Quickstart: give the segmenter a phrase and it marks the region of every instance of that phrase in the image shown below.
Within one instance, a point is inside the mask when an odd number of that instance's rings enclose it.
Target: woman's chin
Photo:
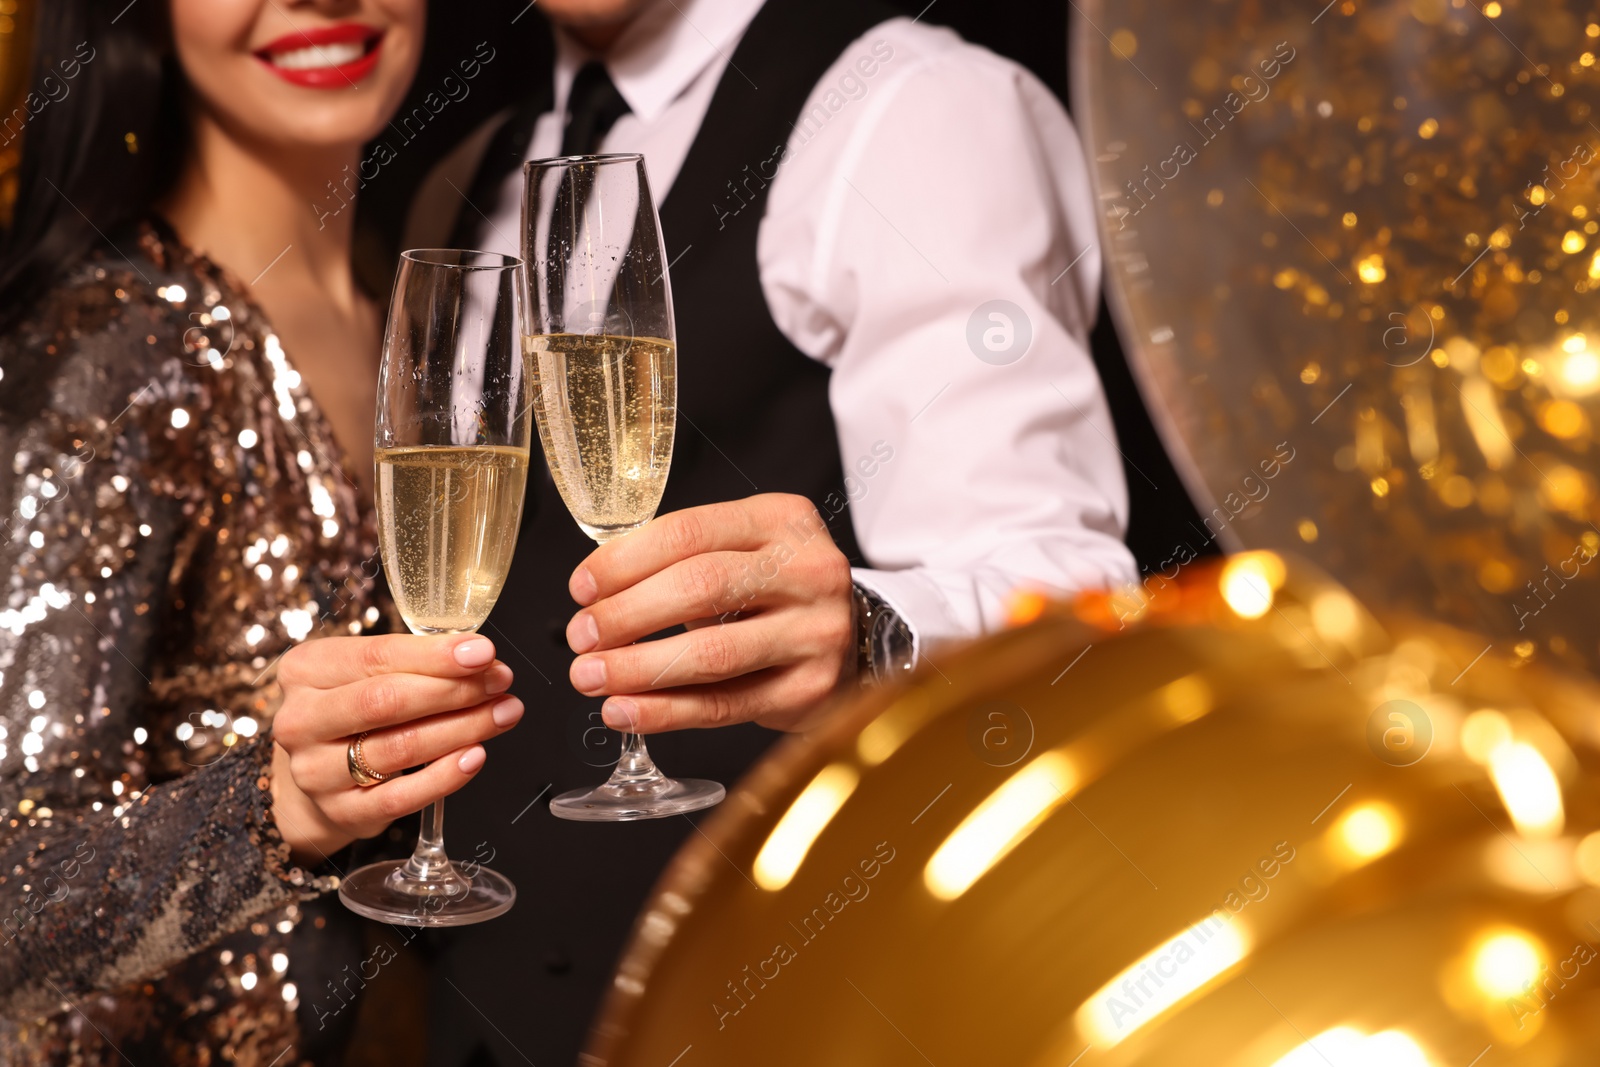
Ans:
[[[363,115],[359,121],[352,121],[343,116],[332,117],[322,122],[294,115],[284,122],[261,122],[262,115],[249,124],[253,140],[285,152],[321,154],[357,150],[377,136],[386,127],[387,114],[374,118]]]

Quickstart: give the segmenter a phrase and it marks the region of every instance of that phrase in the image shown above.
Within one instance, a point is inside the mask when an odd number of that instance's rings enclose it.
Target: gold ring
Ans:
[[[381,783],[393,776],[374,771],[366,762],[362,752],[362,744],[368,733],[364,731],[351,739],[347,747],[347,763],[350,776],[358,787],[367,788]]]

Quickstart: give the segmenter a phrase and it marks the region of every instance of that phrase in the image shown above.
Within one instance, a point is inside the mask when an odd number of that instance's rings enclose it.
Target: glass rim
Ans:
[[[599,154],[557,156],[528,161],[523,164],[525,173],[538,169],[642,161],[643,157],[642,153],[603,153]]]
[[[453,268],[463,270],[504,270],[520,268],[524,265],[521,258],[507,254],[470,249],[442,248],[418,248],[406,250],[401,253],[402,260],[424,266]],[[477,257],[483,261],[471,261],[467,257]]]

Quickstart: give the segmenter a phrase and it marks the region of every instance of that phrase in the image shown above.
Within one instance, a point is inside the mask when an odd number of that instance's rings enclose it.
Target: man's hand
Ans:
[[[568,589],[582,608],[568,624],[567,639],[578,656],[569,672],[572,683],[582,694],[610,696],[602,708],[604,721],[613,728],[645,733],[754,721],[778,729],[798,729],[817,704],[856,676],[856,657],[850,568],[810,500],[789,494],[765,494],[738,501],[697,507],[663,516],[635,532],[599,547],[573,572]],[[647,635],[680,624],[689,632],[634,645]]]

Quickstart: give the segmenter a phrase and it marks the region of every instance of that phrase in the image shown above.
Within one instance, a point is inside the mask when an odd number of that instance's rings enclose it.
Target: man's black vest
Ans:
[[[700,815],[622,824],[571,823],[551,817],[546,805],[551,794],[604,781],[617,754],[616,737],[600,725],[598,700],[578,696],[569,684],[565,625],[576,609],[565,588],[572,570],[594,548],[569,516],[542,464],[534,465],[515,563],[486,633],[513,670],[528,713],[515,731],[490,745],[487,771],[448,804],[448,848],[460,860],[476,855],[515,881],[520,898],[506,917],[439,936],[431,1003],[432,1064],[574,1064],[624,942],[651,886]],[[803,494],[818,506],[840,548],[860,562],[846,501],[836,429],[828,401],[829,371],[791,345],[773,322],[759,282],[755,245],[771,179],[810,93],[849,44],[896,12],[856,0],[770,0],[751,23],[721,79],[701,128],[660,212],[671,273],[678,339],[679,414],[673,461],[661,513],[770,491]],[[667,774],[733,783],[780,734],[746,725],[653,736],[649,748]]]

